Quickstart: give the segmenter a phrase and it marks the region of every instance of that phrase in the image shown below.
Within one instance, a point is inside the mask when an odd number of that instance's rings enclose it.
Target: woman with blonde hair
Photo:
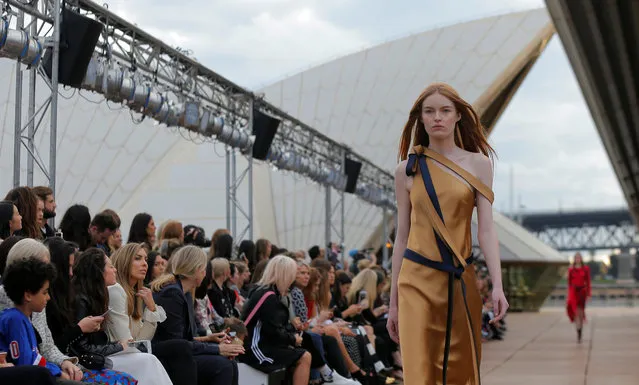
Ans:
[[[148,271],[146,243],[129,243],[117,251],[111,257],[112,264],[116,269],[116,279],[117,283],[108,287],[110,312],[106,324],[106,331],[111,342],[126,340],[143,341],[152,341],[158,324],[166,320],[167,316],[164,309],[155,303],[150,289],[144,286],[144,280]],[[151,351],[160,361],[166,370],[174,385],[182,384],[186,385],[189,376],[182,373],[192,367],[192,377],[196,375],[195,366],[189,344],[184,340],[173,340],[154,343]]]
[[[472,211],[477,207],[479,245],[488,265],[494,283],[493,298],[497,322],[505,315],[508,305],[502,288],[499,246],[492,216],[492,201],[493,165],[490,158],[495,152],[488,143],[479,115],[450,85],[443,83],[432,83],[421,93],[411,108],[401,135],[398,156],[400,162],[394,171],[398,214],[398,222],[392,260],[392,281],[388,331],[394,340],[401,343],[405,385],[458,384],[476,385],[480,384],[481,330],[481,314],[482,302],[476,287],[474,269],[465,267],[473,262],[471,228]]]
[[[194,308],[193,292],[202,282],[205,276],[208,258],[205,252],[197,246],[187,245],[176,251],[169,261],[165,274],[152,282],[151,287],[154,293],[154,301],[165,309],[168,318],[158,325],[154,338],[154,342],[173,340],[179,339],[189,341],[197,369],[197,385],[238,385],[238,371],[235,361],[231,361],[226,357],[236,357],[244,352],[244,347],[233,344],[228,344],[226,335],[222,332],[203,337],[198,337]]]
[[[241,361],[265,373],[269,373],[283,367],[287,368],[294,367],[292,385],[308,385],[311,365],[311,354],[300,347],[303,339],[297,332],[289,320],[289,309],[281,300],[288,295],[290,288],[297,276],[297,261],[283,255],[279,255],[270,260],[255,290],[250,294],[242,317],[248,329],[248,334],[244,344],[247,352],[244,356],[240,357]]]
[[[372,311],[377,298],[378,274],[371,269],[364,269],[356,276],[352,280],[351,286],[346,296],[349,304],[358,304],[362,305],[358,297],[362,292],[366,292],[367,299],[364,303],[368,309]]]

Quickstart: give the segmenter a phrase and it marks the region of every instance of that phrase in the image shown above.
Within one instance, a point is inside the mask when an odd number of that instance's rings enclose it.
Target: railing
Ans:
[[[612,307],[639,307],[639,282],[627,284],[597,284],[592,286],[592,296],[587,305],[591,306]],[[564,284],[557,286],[545,301],[544,306],[551,307],[564,306],[566,302],[567,292],[567,286]]]

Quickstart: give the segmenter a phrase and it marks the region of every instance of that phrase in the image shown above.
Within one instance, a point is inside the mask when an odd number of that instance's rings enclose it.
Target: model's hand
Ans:
[[[387,325],[387,329],[391,338],[394,342],[399,343],[399,339],[398,318],[398,310],[396,306],[391,306],[388,315]]]
[[[499,288],[493,288],[492,294],[493,312],[495,313],[495,317],[488,323],[494,324],[500,321],[506,314],[507,310],[509,306],[504,294],[503,289]]]

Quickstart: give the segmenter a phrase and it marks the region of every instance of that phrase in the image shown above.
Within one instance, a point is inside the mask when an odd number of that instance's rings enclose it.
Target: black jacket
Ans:
[[[181,282],[178,280],[177,282],[166,286],[158,292],[153,294],[154,300],[158,306],[162,306],[166,313],[167,319],[163,322],[158,324],[155,334],[153,338],[153,342],[157,342],[178,339],[186,340],[191,342],[193,355],[206,354],[219,355],[219,346],[214,343],[195,341],[193,336],[197,336],[197,325],[194,313],[194,302],[190,293],[184,293]]]
[[[208,290],[207,295],[213,307],[218,315],[223,318],[239,317],[239,312],[234,308],[236,296],[234,291],[225,285],[221,288],[219,288],[216,282],[212,282],[212,288]]]
[[[296,340],[296,332],[290,321],[288,307],[284,304],[277,288],[273,287],[257,287],[250,293],[246,304],[243,309],[242,320],[245,320],[266,292],[271,291],[275,293],[267,298],[247,325],[248,335],[245,339],[245,348],[250,348],[253,333],[258,321],[261,321],[261,336],[260,343],[274,347],[284,347],[295,346]]]
[[[86,352],[100,354],[106,356],[117,353],[123,350],[122,345],[118,342],[109,342],[109,339],[107,335],[102,329],[96,332],[83,334],[80,333],[75,339],[69,341],[68,347],[64,350],[68,353],[78,354]],[[89,314],[89,307],[90,301],[85,295],[78,295],[75,300],[76,302],[76,322],[88,316],[96,316],[96,314]]]

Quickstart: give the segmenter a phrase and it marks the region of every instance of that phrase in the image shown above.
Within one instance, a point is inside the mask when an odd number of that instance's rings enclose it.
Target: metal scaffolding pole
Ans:
[[[339,203],[340,211],[340,226],[339,231],[340,249],[342,264],[342,266],[346,266],[345,253],[345,193],[343,189],[340,193],[340,205]],[[344,154],[342,161],[342,170],[345,170],[346,154]]]
[[[344,266],[345,264],[345,255],[344,251],[345,235],[345,192],[341,189],[337,193],[337,199],[334,206],[332,200],[332,188],[326,185],[325,196],[325,244],[327,248],[332,241],[338,241],[342,249],[340,258]]]
[[[226,229],[230,231],[231,229],[231,153],[231,147],[227,145],[225,149],[226,171],[225,173],[226,177]],[[235,234],[232,235],[235,236]]]
[[[332,220],[331,205],[331,187],[326,185],[325,190],[325,241],[324,243],[327,248],[331,241],[331,224]]]
[[[35,153],[35,121],[34,117],[35,113],[36,95],[36,66],[31,66],[29,73],[29,83],[28,106],[28,114],[29,118],[28,125],[28,137],[27,141],[30,154]],[[34,184],[34,160],[33,156],[27,156],[27,185],[32,188]],[[32,18],[30,28],[30,36],[37,36],[37,22]]]
[[[14,158],[13,181],[13,188],[20,186],[21,168],[21,159],[22,113],[22,107],[23,75],[20,60],[19,58],[16,62],[16,79],[14,125]],[[22,29],[24,25],[24,12],[19,10],[17,18],[17,29]]]
[[[55,194],[56,187],[57,135],[57,103],[61,9],[61,0],[49,0],[45,1],[31,0],[28,4],[14,0],[4,0],[15,9],[10,11],[10,15],[16,15],[16,30],[4,29],[0,34],[4,33],[6,44],[3,48],[5,56],[17,58],[16,75],[16,83],[14,143],[13,184],[15,188],[23,184],[21,180],[21,160],[22,145],[27,152],[27,186],[33,186],[35,176],[34,172],[36,164],[44,176],[48,179],[49,185]],[[52,51],[52,79],[43,78],[51,92],[51,96],[44,99],[42,105],[36,108],[37,76],[44,47],[49,47]],[[35,136],[39,127],[46,116],[48,107],[50,115],[49,160],[47,165],[42,158],[35,142]],[[23,119],[23,71],[22,64],[28,65],[29,74],[28,99],[27,108],[28,112],[27,119]],[[36,36],[43,32],[38,29],[38,22],[43,28],[48,22],[50,35]],[[31,16],[29,25],[25,26],[25,17],[26,13]]]
[[[249,219],[248,224],[248,240],[253,241],[254,237],[253,209],[253,159],[252,155],[253,145],[253,140],[249,149],[248,164],[248,215]],[[254,122],[254,101],[252,98],[251,101],[249,110],[248,129],[252,130]]]
[[[236,173],[237,169],[236,158],[236,152],[234,148],[231,152],[231,179],[232,183],[231,194],[231,199],[232,203],[231,210],[231,233],[233,237],[237,237],[237,182]]]

